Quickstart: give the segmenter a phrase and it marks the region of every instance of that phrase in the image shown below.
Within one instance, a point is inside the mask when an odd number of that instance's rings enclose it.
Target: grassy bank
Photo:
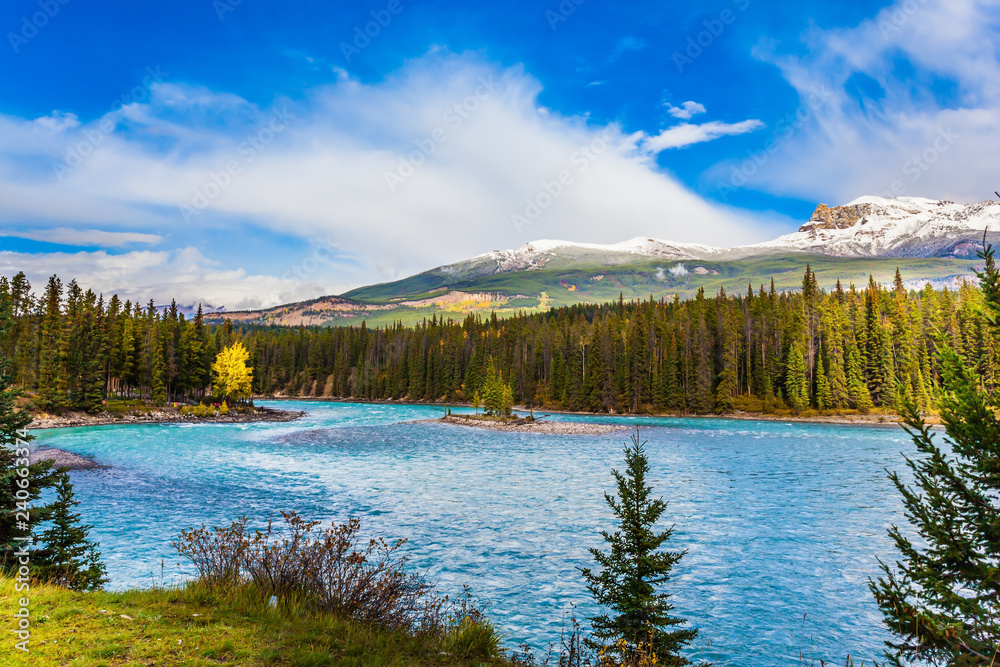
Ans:
[[[502,659],[463,655],[466,639],[455,633],[443,639],[415,636],[402,632],[390,632],[334,615],[309,612],[293,600],[284,600],[274,609],[246,588],[220,593],[195,583],[178,588],[112,593],[106,592],[80,593],[49,585],[33,585],[31,592],[32,636],[28,655],[15,650],[12,619],[20,593],[15,593],[13,580],[0,579],[0,614],[5,620],[0,665],[31,665],[35,667],[62,665],[84,666],[115,665],[360,665],[506,665]]]

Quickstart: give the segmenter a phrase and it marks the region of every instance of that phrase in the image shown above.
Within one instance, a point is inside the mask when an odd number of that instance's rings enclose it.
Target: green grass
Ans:
[[[23,593],[15,593],[13,580],[0,579],[0,614],[5,620],[0,665],[62,666],[85,667],[128,665],[246,665],[441,666],[508,665],[497,653],[498,634],[484,625],[458,628],[443,639],[417,637],[401,632],[389,632],[334,615],[312,613],[294,600],[285,600],[273,611],[249,589],[238,589],[222,594],[193,583],[179,588],[110,593],[106,592],[82,593],[47,585],[33,585],[31,591],[32,634],[29,654],[13,650],[12,622],[16,601]]]
[[[147,404],[139,399],[124,400],[120,399],[110,399],[99,408],[103,412],[107,412],[116,415],[135,414],[146,413],[161,409],[151,404]]]

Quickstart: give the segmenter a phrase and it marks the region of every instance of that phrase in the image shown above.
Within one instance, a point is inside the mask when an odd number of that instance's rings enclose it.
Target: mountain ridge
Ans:
[[[1000,233],[1000,202],[986,201],[974,204],[964,204],[913,197],[887,199],[868,195],[841,206],[818,205],[810,219],[796,231],[773,240],[744,246],[716,247],[703,244],[678,243],[649,237],[637,237],[615,244],[582,243],[548,239],[532,241],[516,249],[492,251],[455,264],[436,267],[437,271],[458,273],[458,267],[495,261],[498,272],[535,269],[539,261],[559,250],[638,255],[680,260],[722,260],[743,259],[787,252],[801,252],[842,257],[885,257],[974,256],[974,249],[964,246],[981,238],[984,231],[994,230],[991,236]]]
[[[690,296],[698,289],[746,289],[747,282],[766,281],[775,276],[779,289],[795,289],[806,262],[811,262],[823,282],[862,280],[870,273],[887,282],[898,266],[909,285],[956,283],[972,274],[974,258],[986,232],[988,240],[1000,244],[1000,201],[965,204],[912,197],[891,199],[861,197],[841,206],[818,205],[810,218],[796,231],[762,243],[724,248],[639,236],[613,245],[540,239],[513,249],[490,251],[460,262],[441,266],[398,281],[361,287],[345,293],[262,310],[218,313],[209,319],[284,326],[338,324],[413,322],[433,316],[528,312],[555,306],[606,300],[622,293],[632,298]]]

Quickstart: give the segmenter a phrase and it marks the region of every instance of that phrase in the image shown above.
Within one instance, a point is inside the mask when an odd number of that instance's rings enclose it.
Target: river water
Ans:
[[[615,490],[609,469],[622,466],[624,435],[576,436],[501,433],[435,423],[406,423],[442,415],[441,407],[282,401],[277,407],[306,410],[304,420],[281,424],[124,426],[38,431],[36,444],[56,447],[92,457],[108,469],[72,472],[83,516],[100,544],[114,589],[170,584],[192,575],[169,545],[182,528],[199,525],[226,525],[242,513],[259,519],[291,509],[306,517],[341,522],[360,516],[367,534],[408,538],[407,554],[448,593],[468,584],[479,597],[490,600],[490,615],[501,624],[511,647],[525,641],[540,649],[557,640],[565,613],[575,604],[580,617],[596,612],[576,568],[592,564],[587,548],[602,545],[598,530],[612,526],[602,492]],[[886,635],[865,582],[878,572],[877,558],[894,559],[886,527],[904,522],[900,500],[883,469],[904,469],[900,453],[912,450],[902,429],[712,419],[583,417],[552,415],[550,419],[639,425],[651,464],[650,484],[669,502],[663,521],[677,526],[670,548],[689,550],[675,570],[671,585],[677,612],[702,631],[690,655],[722,665],[764,666],[861,659],[879,658]]]

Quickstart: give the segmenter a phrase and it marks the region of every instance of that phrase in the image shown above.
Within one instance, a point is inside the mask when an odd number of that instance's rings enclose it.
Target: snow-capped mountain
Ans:
[[[638,237],[616,244],[577,243],[547,239],[530,242],[516,249],[492,251],[466,261],[440,268],[442,272],[474,277],[480,275],[489,275],[542,268],[554,259],[567,260],[579,263],[589,260],[602,264],[612,265],[629,261],[637,256],[652,257],[674,260],[688,260],[714,256],[723,251],[706,245],[674,243],[645,237]]]
[[[589,262],[610,265],[625,263],[641,257],[660,258],[670,260],[730,260],[785,253],[818,254],[841,257],[974,257],[986,230],[992,243],[1000,240],[1000,202],[987,201],[975,204],[963,204],[912,197],[887,199],[868,195],[841,206],[819,205],[809,220],[795,232],[770,241],[752,245],[720,248],[705,245],[676,243],[647,237],[638,237],[616,244],[596,244],[549,240],[532,241],[516,249],[492,251],[463,262],[436,269],[442,273],[469,278],[542,268],[556,260],[578,264]]]
[[[990,237],[1000,233],[1000,202],[989,201],[973,204],[963,204],[912,197],[888,199],[876,197],[861,197],[844,206],[830,207],[819,205],[808,222],[796,232],[751,248],[790,250],[844,257],[911,257],[974,256],[976,248],[981,244],[984,231],[991,232]]]

